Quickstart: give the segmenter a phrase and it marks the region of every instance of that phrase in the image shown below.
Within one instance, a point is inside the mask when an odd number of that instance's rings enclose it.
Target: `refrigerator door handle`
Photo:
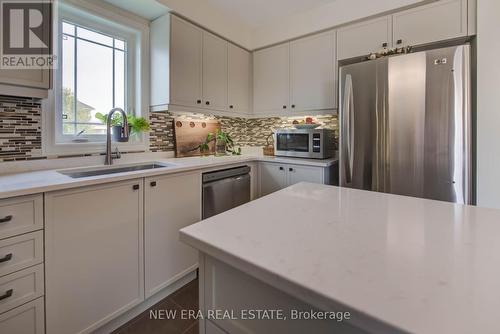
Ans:
[[[352,181],[353,173],[354,157],[353,153],[354,139],[354,117],[353,112],[354,112],[352,76],[349,73],[346,77],[345,88],[344,97],[345,95],[344,104],[344,119],[343,123],[346,146],[346,155],[344,160],[345,174],[345,179],[347,184],[350,184]]]

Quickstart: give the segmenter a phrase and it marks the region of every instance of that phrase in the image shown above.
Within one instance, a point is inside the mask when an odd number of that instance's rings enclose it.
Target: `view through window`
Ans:
[[[126,73],[127,45],[125,40],[88,29],[69,22],[63,21],[62,26],[62,90],[61,94],[62,118],[62,134],[69,136],[102,135],[106,133],[106,127],[99,119],[99,114],[107,114],[112,108],[119,107],[126,110]]]

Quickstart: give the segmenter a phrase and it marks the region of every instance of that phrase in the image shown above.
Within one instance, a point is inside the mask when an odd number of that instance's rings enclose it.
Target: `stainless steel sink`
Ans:
[[[73,169],[69,170],[62,170],[58,172],[64,175],[68,176],[72,178],[82,178],[87,177],[104,175],[127,172],[146,170],[173,167],[173,164],[154,162],[146,163],[130,165],[114,166],[110,166],[94,168]]]

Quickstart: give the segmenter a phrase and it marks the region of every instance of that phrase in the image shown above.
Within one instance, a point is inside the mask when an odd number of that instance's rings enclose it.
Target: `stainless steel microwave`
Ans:
[[[329,129],[280,129],[275,132],[275,155],[278,156],[299,157],[303,158],[326,159],[332,157],[334,154],[334,131]]]

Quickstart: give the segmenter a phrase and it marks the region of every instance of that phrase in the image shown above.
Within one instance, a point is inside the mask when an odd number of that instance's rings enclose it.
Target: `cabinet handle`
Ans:
[[[232,109],[235,107],[232,105],[230,105],[229,108]]]
[[[10,261],[12,258],[12,253],[10,253],[4,256],[4,257],[0,259],[0,263],[2,263]]]
[[[140,185],[136,184],[137,185],[133,185],[133,190],[137,190],[140,189]]]
[[[197,100],[197,104],[201,104],[203,102],[201,100]]]
[[[208,101],[207,100],[205,104],[207,105],[210,105],[210,102]]]
[[[286,109],[288,107],[285,105],[283,105],[283,109]]]
[[[9,215],[5,217],[1,219],[0,218],[0,223],[4,223],[9,222],[13,219],[13,216],[11,215]]]
[[[385,41],[382,45],[382,47],[386,48],[388,45],[387,41],[386,43]]]
[[[292,172],[295,170],[293,168],[289,168],[289,171]]]
[[[294,108],[297,106],[293,105],[290,107]]]
[[[284,169],[284,167],[279,167],[279,170],[283,171]]]
[[[156,187],[157,183],[158,182],[154,181],[150,183],[151,188],[152,187]]]
[[[13,294],[13,289],[8,289],[10,290],[7,290],[4,294],[0,296],[0,300],[3,300],[12,296]]]
[[[398,39],[397,42],[398,45],[403,43],[403,40],[402,39]]]

